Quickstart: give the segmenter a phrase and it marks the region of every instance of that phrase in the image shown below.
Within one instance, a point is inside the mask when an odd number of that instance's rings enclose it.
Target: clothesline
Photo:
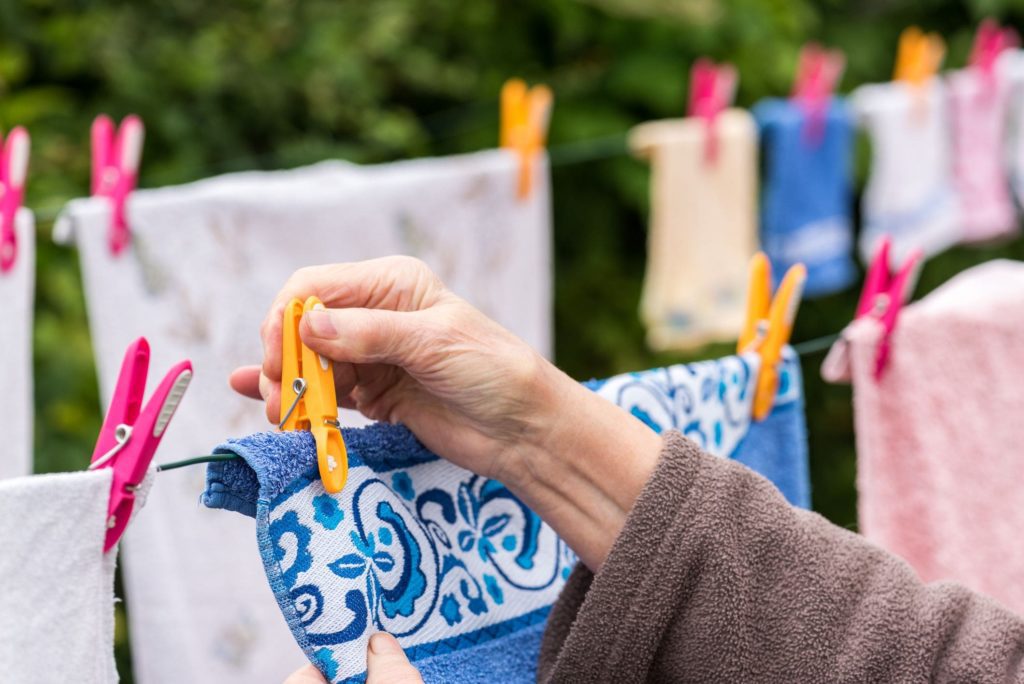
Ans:
[[[157,473],[196,465],[233,460],[241,458],[234,454],[210,454],[157,465]],[[808,356],[828,349],[841,338],[841,333],[835,333],[808,340],[792,345],[794,352],[800,357]]]
[[[623,156],[627,153],[626,136],[625,132],[591,139],[574,141],[548,147],[549,164],[552,168]],[[56,220],[68,200],[41,208],[34,212],[37,225],[51,224]],[[256,157],[246,157],[233,160],[237,162],[251,162]],[[233,162],[229,161],[219,166],[231,166]]]

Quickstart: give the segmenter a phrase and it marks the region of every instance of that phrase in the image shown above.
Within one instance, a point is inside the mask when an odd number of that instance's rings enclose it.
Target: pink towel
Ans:
[[[881,328],[872,321],[857,322],[849,331],[857,445],[860,530],[866,537],[907,560],[925,581],[954,580],[995,598],[1017,612],[1024,613],[1024,331],[1024,262],[994,261],[966,271],[902,312],[884,377],[877,384],[873,377],[875,348]]]
[[[960,196],[963,239],[968,242],[986,241],[1016,233],[1019,229],[1011,196],[1005,156],[1005,123],[1008,113],[1009,85],[1006,78],[998,72],[988,76],[976,68],[967,68],[950,73],[948,81],[953,138],[955,179]]]

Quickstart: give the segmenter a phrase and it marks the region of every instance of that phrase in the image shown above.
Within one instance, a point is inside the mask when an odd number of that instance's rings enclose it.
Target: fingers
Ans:
[[[398,642],[392,635],[381,632],[371,636],[368,643],[367,658],[367,684],[424,684],[418,671],[412,666]]]
[[[311,664],[310,663],[293,673],[284,681],[284,684],[328,684],[327,681],[316,667]]]
[[[333,361],[352,364],[385,363],[407,368],[416,366],[416,361],[424,356],[423,339],[431,327],[430,321],[417,312],[410,313],[368,309],[327,309],[305,313],[300,324],[300,335],[304,344]]]
[[[244,396],[254,399],[261,400],[263,399],[259,386],[261,370],[259,366],[244,366],[236,369],[232,372],[229,378],[229,384],[233,390]]]
[[[276,297],[261,327],[261,336],[264,348],[264,373],[273,380],[280,380],[281,323],[285,307],[291,299],[317,296],[327,307],[336,308],[354,307],[398,311],[414,311],[431,306],[444,291],[443,285],[424,263],[411,257],[394,256],[366,261],[305,268],[295,272]]]
[[[280,382],[273,382],[262,373],[259,366],[243,366],[234,370],[229,377],[229,384],[235,391],[247,397],[264,401],[268,421],[275,425],[279,422],[280,412]]]

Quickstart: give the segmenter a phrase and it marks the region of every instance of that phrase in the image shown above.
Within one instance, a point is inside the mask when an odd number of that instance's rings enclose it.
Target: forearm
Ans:
[[[553,681],[597,679],[623,681],[1022,681],[1021,658],[1024,653],[1024,621],[987,600],[955,585],[923,586],[905,563],[815,514],[790,507],[769,482],[735,463],[707,455],[677,433],[670,433],[655,471],[644,488],[599,573],[575,572],[550,616],[541,663],[542,678]]]
[[[516,462],[521,465],[506,483],[521,499],[559,534],[589,568],[598,570],[620,532],[633,505],[655,468],[662,445],[661,438],[648,427],[620,408],[584,388],[549,364],[532,395],[540,407],[551,407],[537,412],[548,417],[532,442],[525,445]]]

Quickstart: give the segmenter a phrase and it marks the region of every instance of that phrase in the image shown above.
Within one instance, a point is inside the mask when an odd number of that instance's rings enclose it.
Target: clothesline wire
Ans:
[[[162,472],[195,465],[235,460],[241,458],[234,454],[211,454],[157,465],[157,471]],[[829,348],[842,337],[840,332],[815,338],[792,345],[792,349],[800,357],[811,355]]]
[[[591,139],[579,140],[548,147],[549,164],[552,167],[559,167],[624,156],[627,152],[626,133],[620,133]],[[51,224],[56,220],[67,200],[60,203],[42,207],[34,212],[37,225]],[[239,163],[258,161],[258,157],[241,157],[215,165],[224,168]]]

